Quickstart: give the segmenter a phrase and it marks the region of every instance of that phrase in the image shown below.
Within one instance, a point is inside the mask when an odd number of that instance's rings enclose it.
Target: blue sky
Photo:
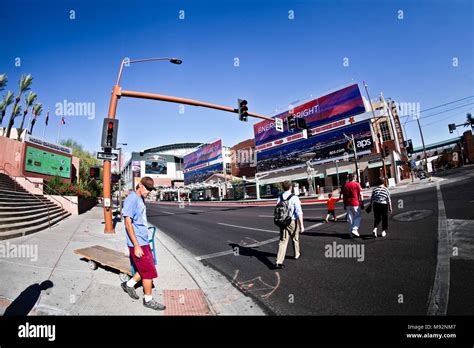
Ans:
[[[235,107],[237,98],[247,98],[249,110],[270,116],[294,101],[319,96],[349,83],[367,81],[372,99],[381,92],[399,102],[417,102],[422,110],[474,94],[474,19],[473,2],[469,0],[438,1],[434,0],[416,1],[341,0],[313,1],[196,1],[172,0],[138,1],[31,1],[21,0],[8,3],[0,0],[0,13],[3,32],[0,50],[0,72],[9,75],[8,89],[17,90],[17,82],[23,72],[34,75],[33,89],[51,116],[45,139],[56,141],[59,117],[54,116],[56,103],[65,101],[95,103],[95,119],[88,119],[87,115],[66,117],[66,124],[61,131],[61,138],[72,137],[91,151],[99,151],[102,120],[107,113],[111,89],[115,82],[122,58],[179,57],[184,61],[180,66],[161,61],[134,64],[125,69],[122,80],[123,89],[172,95]],[[120,120],[119,141],[128,143],[127,152],[135,151],[163,144],[187,141],[209,141],[222,137],[224,145],[231,146],[254,135],[252,124],[258,121],[250,118],[248,123],[240,122],[237,115],[209,109],[186,106],[182,115],[178,104],[123,98],[119,101],[117,115]],[[450,138],[447,123],[464,121],[466,112],[473,110],[474,98],[435,110],[430,113],[471,103],[451,111],[423,119],[429,112],[421,115],[427,143]],[[409,121],[406,125],[407,137],[412,138],[416,147],[420,144],[416,122]],[[36,125],[34,135],[42,136],[44,114]],[[16,57],[21,58],[21,67],[14,66]],[[233,66],[236,56],[240,61],[240,67]],[[349,66],[343,66],[344,57],[349,58]],[[70,10],[75,11],[75,19],[70,19]],[[453,66],[453,57],[458,59],[458,67]],[[294,19],[289,19],[289,11],[294,11]],[[180,11],[184,11],[184,19],[179,19]],[[403,19],[399,19],[399,10],[403,11]]]

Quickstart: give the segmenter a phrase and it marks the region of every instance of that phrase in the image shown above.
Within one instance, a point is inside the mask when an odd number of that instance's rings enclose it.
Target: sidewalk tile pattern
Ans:
[[[203,292],[201,289],[186,289],[182,290],[164,290],[164,300],[166,307],[164,314],[167,315],[194,315],[198,316],[207,315],[211,315],[211,311],[209,308]]]

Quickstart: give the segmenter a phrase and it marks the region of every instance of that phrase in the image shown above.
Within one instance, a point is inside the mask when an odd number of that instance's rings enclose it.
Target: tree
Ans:
[[[27,114],[31,105],[33,105],[37,98],[37,94],[31,91],[30,92],[27,96],[25,102],[25,108],[20,126],[18,130],[17,140],[20,141],[21,139],[21,134],[23,131],[24,122]]]
[[[8,139],[10,136],[12,126],[13,127],[16,116],[18,116],[19,112],[20,109],[21,111],[21,107],[19,104],[23,93],[29,90],[32,83],[33,78],[31,74],[26,74],[28,75],[23,74],[19,82],[19,91],[18,95],[15,100],[15,102],[12,113],[10,117],[10,118],[7,129],[6,136]]]
[[[474,118],[471,113],[467,113],[466,116],[466,122],[465,126],[469,126],[474,127]]]
[[[0,91],[3,90],[6,85],[8,81],[8,78],[6,74],[0,74]]]
[[[29,133],[30,134],[32,134],[33,129],[36,122],[36,118],[41,115],[42,111],[43,111],[42,104],[40,103],[35,103],[33,107],[33,113],[34,117],[31,123],[31,127]]]
[[[101,163],[95,156],[95,155],[83,149],[83,146],[72,139],[66,139],[68,140],[61,141],[61,145],[72,148],[74,156],[79,158],[80,160],[79,177],[81,181],[87,181],[89,178],[89,168],[91,167],[100,165]]]
[[[3,120],[6,113],[6,111],[9,105],[11,105],[13,102],[13,92],[12,92],[9,90],[6,95],[0,103],[0,127],[3,127]],[[3,134],[2,135],[4,134],[5,130],[3,130]]]

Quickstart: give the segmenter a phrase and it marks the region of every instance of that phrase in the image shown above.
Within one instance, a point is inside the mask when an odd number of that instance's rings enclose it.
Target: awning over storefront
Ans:
[[[337,175],[338,172],[340,174],[345,173],[352,173],[352,169],[339,169],[337,172],[335,168],[333,169],[328,169],[326,173],[328,176],[331,175]]]
[[[382,161],[378,161],[373,163],[368,163],[368,168],[376,168],[383,167],[383,163]],[[386,160],[385,165],[390,165],[391,163],[391,161],[387,161]]]
[[[264,185],[276,183],[280,183],[286,180],[294,181],[301,180],[307,180],[308,175],[306,174],[308,173],[295,173],[297,174],[284,175],[267,179],[263,179],[259,180],[259,185]],[[315,178],[324,178],[324,174],[322,173],[314,173],[313,176]]]

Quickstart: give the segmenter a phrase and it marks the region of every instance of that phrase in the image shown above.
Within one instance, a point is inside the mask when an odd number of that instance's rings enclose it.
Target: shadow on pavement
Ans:
[[[234,243],[229,243],[232,249],[237,248],[238,248],[239,256],[245,256],[254,257],[256,258],[266,266],[270,269],[275,269],[275,264],[271,261],[270,261],[268,257],[272,257],[276,258],[276,253],[272,253],[260,251],[254,248],[242,246],[238,244]]]
[[[33,284],[26,288],[6,309],[3,316],[27,316],[33,308],[38,300],[40,296],[42,291],[46,290],[53,287],[55,285],[49,279],[40,283]]]

